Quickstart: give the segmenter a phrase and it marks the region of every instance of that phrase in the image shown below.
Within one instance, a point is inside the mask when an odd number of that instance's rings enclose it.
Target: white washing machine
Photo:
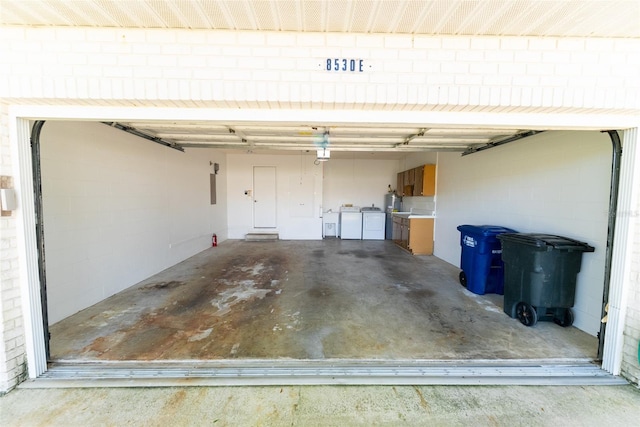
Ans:
[[[386,213],[377,207],[365,207],[361,209],[362,217],[362,240],[385,240],[385,233]]]
[[[360,207],[353,207],[355,206],[347,207],[344,206],[340,208],[340,239],[362,239],[362,214],[360,211]]]

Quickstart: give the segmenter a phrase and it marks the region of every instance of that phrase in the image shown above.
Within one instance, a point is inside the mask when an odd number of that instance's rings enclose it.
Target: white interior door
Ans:
[[[276,228],[276,168],[272,166],[254,166],[253,174],[254,204],[254,228]]]

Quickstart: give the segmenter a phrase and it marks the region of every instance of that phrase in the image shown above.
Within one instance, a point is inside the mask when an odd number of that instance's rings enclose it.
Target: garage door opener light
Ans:
[[[330,156],[330,150],[326,149],[327,148],[317,149],[317,161],[325,161],[329,160]]]

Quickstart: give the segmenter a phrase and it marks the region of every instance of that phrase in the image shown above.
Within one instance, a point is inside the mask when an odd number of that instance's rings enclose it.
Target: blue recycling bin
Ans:
[[[459,275],[460,283],[473,293],[481,295],[487,293],[504,294],[504,268],[501,256],[502,252],[501,243],[497,236],[503,233],[514,233],[514,230],[500,226],[484,225],[479,226],[471,225],[461,225],[456,228],[460,231],[461,259],[460,267],[462,270]]]

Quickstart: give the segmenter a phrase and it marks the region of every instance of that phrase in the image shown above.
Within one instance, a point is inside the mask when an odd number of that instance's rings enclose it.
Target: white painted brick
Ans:
[[[133,78],[140,79],[154,79],[163,77],[167,73],[175,70],[176,69],[168,70],[164,70],[158,67],[147,67],[141,68],[135,67],[137,68],[133,68]]]
[[[422,85],[426,83],[427,78],[427,74],[421,73],[404,73],[399,75],[398,81],[403,84],[415,86],[418,85]]]
[[[419,36],[415,36],[413,44],[414,48],[419,49],[434,50],[438,50],[442,48],[442,39],[439,37]]]
[[[48,40],[54,40],[60,42],[66,41],[75,43],[85,41],[87,41],[87,29],[83,28],[72,28],[58,27],[54,29],[55,36]]]
[[[247,47],[240,47],[236,46],[234,47],[228,46],[222,47],[222,55],[228,57],[243,58],[250,57],[251,53],[251,48]]]
[[[266,34],[266,42],[262,43],[271,46],[295,46],[297,41],[296,34],[291,32],[270,32]]]
[[[342,58],[352,59],[367,58],[371,58],[371,50],[362,48],[343,48],[340,50]],[[412,52],[405,50],[398,50],[398,58],[402,52]]]
[[[519,76],[525,75],[527,71],[526,65],[521,63],[516,62],[514,63],[502,63],[498,65],[498,73],[502,75],[506,75]]]
[[[393,61],[398,59],[398,51],[391,49],[371,49],[370,56],[371,60],[376,60]]]
[[[301,47],[308,46],[306,47],[317,46],[325,46],[325,38],[323,34],[317,33],[296,33],[296,45]]]
[[[500,48],[506,50],[524,50],[528,49],[528,43],[529,39],[525,38],[517,37],[504,37],[500,39]]]
[[[393,74],[406,72],[406,71],[411,69],[411,61],[405,61],[399,60],[397,61],[393,61],[385,62],[383,66],[383,72]]]
[[[551,51],[556,49],[557,45],[558,39],[554,38],[544,37],[531,37],[528,41],[528,49],[532,51]]]
[[[543,53],[529,50],[524,51],[518,51],[514,52],[514,61],[520,63],[536,63],[542,61],[542,54]]]
[[[561,75],[543,75],[538,80],[538,84],[545,86],[559,87],[563,87],[567,86],[569,82],[569,78]]]
[[[476,85],[478,86],[482,84],[483,79],[482,75],[478,74],[457,74],[454,79],[454,83],[457,85]]]
[[[499,63],[510,62],[514,61],[514,51],[508,50],[489,50],[484,52],[485,61],[490,62]]]
[[[380,84],[390,84],[395,85],[398,81],[397,74],[380,73],[376,73],[371,76],[369,81],[371,82],[369,83]]]
[[[432,50],[428,51],[428,55],[427,56],[428,60],[433,61],[443,62],[454,61],[456,53],[455,51],[442,49],[440,50]]]
[[[428,75],[426,78],[426,83],[429,85],[435,85],[433,86],[442,85],[453,85],[455,81],[455,77],[453,75],[441,74],[435,74],[433,75]]]
[[[138,55],[147,55],[160,54],[162,49],[162,44],[150,44],[152,43],[138,44],[137,43],[132,46],[132,53]]]
[[[237,67],[237,58],[233,57],[223,56],[217,57],[211,57],[207,59],[207,66],[216,69],[233,69]]]
[[[147,41],[147,30],[141,29],[117,29],[116,32],[118,41],[122,43],[142,43]]]
[[[222,54],[222,47],[208,44],[203,45],[199,45],[191,46],[191,54],[201,56],[217,56]],[[251,54],[256,54],[256,52],[260,52],[260,50],[256,48]]]
[[[282,81],[289,82],[309,82],[309,75],[307,72],[297,71],[281,71],[281,77]]]
[[[291,49],[291,53],[296,53],[290,55],[286,54],[283,50],[283,48],[277,47],[260,46],[251,48],[251,56],[256,57],[264,57],[276,59],[276,58],[289,57],[295,57],[300,55],[299,50]]]
[[[398,55],[399,60],[421,61],[425,61],[427,58],[427,52],[424,50],[413,49],[409,50],[403,50],[399,50]]]
[[[388,35],[384,37],[384,48],[389,49],[408,49],[413,48],[413,42],[411,37],[399,35]]]
[[[215,31],[211,32],[207,32],[207,37],[206,44],[223,45],[235,45],[237,41],[238,32],[232,31]]]
[[[359,48],[384,48],[385,38],[378,35],[371,35],[357,34],[355,41],[355,46]],[[313,44],[305,44],[311,46]]]
[[[569,63],[565,63],[563,64],[559,64],[555,66],[555,70],[554,74],[562,76],[577,76],[581,75],[583,67],[579,64]]]
[[[148,44],[156,44],[161,45],[173,43],[177,42],[176,32],[169,31],[165,31],[160,29],[148,29],[145,33],[145,39]]]
[[[140,55],[119,55],[117,58],[117,62],[118,66],[123,67],[141,67],[146,66],[146,56]]]
[[[577,52],[581,51],[585,49],[585,40],[581,38],[559,38],[557,41],[557,50],[564,50],[573,52]]]
[[[204,44],[208,42],[207,33],[206,31],[198,30],[192,30],[188,31],[179,31],[175,32],[176,36],[176,42],[185,45],[191,45]]]
[[[492,75],[498,73],[498,65],[493,63],[485,62],[480,63],[469,63],[469,72],[473,74],[477,74]]]
[[[465,74],[469,73],[469,68],[470,70],[469,64],[462,62],[446,62],[441,65],[441,73],[448,74]]]
[[[532,75],[549,75],[554,73],[554,64],[550,63],[534,63],[530,64],[527,64],[527,74]]]
[[[130,54],[133,50],[133,45],[125,43],[118,42],[116,43],[100,43],[100,51],[104,53],[111,54]],[[74,50],[72,46],[72,51]]]
[[[450,50],[469,50],[471,42],[469,37],[463,36],[457,37],[444,37],[442,40],[442,48]]]
[[[118,37],[117,32],[112,29],[107,29],[93,28],[89,31],[86,31],[85,37],[84,39],[91,42],[110,42],[117,41]]]
[[[412,71],[415,73],[426,73],[431,74],[440,72],[440,64],[432,61],[415,61],[412,65]]]
[[[239,70],[224,70],[222,74],[223,78],[223,80],[227,80],[231,81],[236,80],[244,80],[246,81],[251,80],[251,71],[247,70],[243,70],[237,69]]]
[[[471,62],[476,61],[484,61],[484,52],[481,50],[462,50],[456,52],[456,60],[459,61]]]
[[[175,67],[179,64],[176,56],[168,55],[153,55],[148,57],[147,62],[148,62],[148,66],[153,67]]]
[[[266,67],[266,62],[267,60],[263,57],[246,57],[244,58],[238,58],[237,65],[238,69],[262,69]]]
[[[252,72],[252,80],[257,81],[280,81],[281,74],[279,71],[267,70],[257,70]]]
[[[191,55],[183,55],[178,58],[177,63],[178,67],[207,67],[207,59],[206,57]]]
[[[482,37],[472,37],[470,41],[470,48],[476,50],[496,50],[500,48],[500,38],[496,37],[489,37],[486,36]]]
[[[118,60],[117,59],[117,55],[111,54],[100,54],[98,55],[93,55],[89,56],[88,60],[88,64],[94,66],[117,65]]]
[[[268,57],[262,60],[262,67],[267,68],[271,70],[292,70],[298,67],[298,61],[292,58],[280,58]]]
[[[173,43],[170,43],[161,45],[160,53],[164,56],[185,56],[189,54],[191,50],[189,45]]]

